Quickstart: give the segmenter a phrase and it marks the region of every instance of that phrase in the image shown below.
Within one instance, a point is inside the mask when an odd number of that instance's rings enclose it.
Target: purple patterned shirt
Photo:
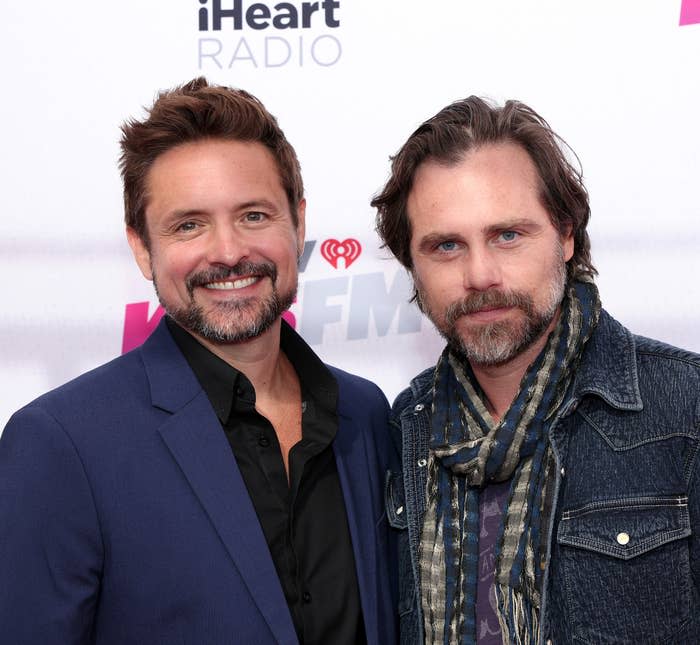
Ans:
[[[494,583],[495,573],[495,550],[501,522],[507,501],[511,481],[488,485],[482,492],[480,498],[480,521],[478,577],[477,584],[476,609],[477,641],[478,645],[502,645],[501,631],[496,612],[496,595]]]

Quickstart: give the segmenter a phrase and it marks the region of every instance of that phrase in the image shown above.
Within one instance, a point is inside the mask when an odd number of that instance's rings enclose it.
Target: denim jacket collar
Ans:
[[[639,389],[634,336],[604,310],[601,310],[598,326],[589,340],[575,375],[568,400],[563,407],[575,404],[588,394],[597,395],[612,407],[622,410],[639,411],[643,407]],[[434,367],[422,371],[412,380],[410,385],[413,403],[429,403],[434,373]]]
[[[621,410],[638,411],[643,407],[639,388],[634,336],[605,311],[601,310],[598,326],[588,342],[575,375],[569,398],[575,402],[579,401],[584,395],[591,394],[599,396],[610,406]]]

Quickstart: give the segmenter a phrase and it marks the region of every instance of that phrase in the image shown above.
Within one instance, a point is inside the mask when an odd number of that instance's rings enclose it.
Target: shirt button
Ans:
[[[565,475],[565,469],[563,466],[560,471],[562,477],[566,476]]]
[[[418,404],[414,407],[414,411],[419,412],[423,410],[424,408],[424,404]]]
[[[264,448],[268,447],[270,445],[270,441],[267,437],[263,436],[261,436],[258,441],[259,446],[263,447]]]
[[[425,467],[427,464],[427,460],[423,458],[417,461],[417,465],[420,467]]]
[[[616,539],[619,544],[623,546],[628,544],[630,540],[630,535],[625,532],[620,532],[616,537]]]
[[[304,602],[306,603],[310,603],[311,601],[311,595],[308,591],[304,591],[302,597]]]

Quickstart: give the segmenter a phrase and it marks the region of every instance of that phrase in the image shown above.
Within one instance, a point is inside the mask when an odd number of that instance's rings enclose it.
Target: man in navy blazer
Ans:
[[[396,641],[394,591],[381,485],[388,461],[387,404],[380,390],[370,382],[324,365],[280,316],[296,296],[297,262],[303,247],[305,202],[297,157],[273,118],[255,98],[240,90],[210,85],[202,78],[160,95],[145,119],[124,124],[121,163],[128,239],[141,272],[153,282],[167,315],[143,346],[35,400],[13,416],[0,439],[0,640],[7,644],[186,645],[245,643],[389,644]]]

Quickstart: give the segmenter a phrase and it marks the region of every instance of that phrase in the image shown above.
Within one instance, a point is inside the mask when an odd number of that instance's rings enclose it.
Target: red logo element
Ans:
[[[679,24],[680,26],[700,23],[700,0],[682,0],[681,9],[681,14]]]
[[[158,306],[149,319],[149,302],[139,302],[126,305],[124,322],[122,346],[122,354],[127,352],[141,345],[148,337],[156,327],[165,313],[162,307]]]
[[[361,253],[362,249],[361,245],[357,239],[349,238],[341,242],[335,239],[328,239],[323,242],[320,249],[322,255],[334,268],[338,269],[338,259],[343,257],[345,268],[347,268],[358,258]]]

